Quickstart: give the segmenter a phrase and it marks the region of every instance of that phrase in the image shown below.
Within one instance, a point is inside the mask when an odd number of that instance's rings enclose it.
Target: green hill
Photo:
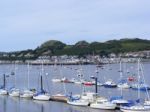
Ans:
[[[150,50],[150,40],[146,40],[137,38],[130,39],[126,38],[125,39],[115,40],[111,40],[101,43],[103,42],[95,42],[89,43],[85,41],[80,41],[73,45],[67,45],[64,43],[60,41],[54,40],[50,40],[40,45],[40,46],[33,50],[27,50],[15,52],[7,53],[0,53],[0,59],[10,60],[19,59],[23,60],[28,59],[35,59],[40,56],[44,56],[65,55],[75,55],[82,56],[90,54],[93,55],[94,52],[94,54],[105,55],[105,56],[111,53],[116,53],[114,54],[129,52],[135,52],[139,51]]]
[[[119,54],[117,53],[131,52],[147,50],[150,50],[150,40],[146,40],[135,38],[134,39],[130,39],[112,40],[103,43],[99,42],[95,42],[89,43],[85,41],[80,41],[78,42],[74,45],[67,45],[59,41],[48,41],[43,44],[38,48],[36,50],[37,54],[38,52],[40,56],[41,55],[45,52],[49,51],[49,55],[65,55],[63,54],[70,55],[80,55],[95,54],[105,54],[114,53]]]

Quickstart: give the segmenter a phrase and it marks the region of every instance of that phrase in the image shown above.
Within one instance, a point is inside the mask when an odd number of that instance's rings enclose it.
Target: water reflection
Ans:
[[[90,107],[81,107],[69,105],[64,103],[55,102],[47,101],[49,102],[44,102],[32,100],[17,98],[6,96],[0,96],[0,112],[120,112],[118,111],[111,111],[95,109],[91,109]]]
[[[96,109],[92,109],[89,107],[81,107],[68,105],[68,111],[66,112],[121,112],[118,110],[113,111],[115,110],[104,110]]]

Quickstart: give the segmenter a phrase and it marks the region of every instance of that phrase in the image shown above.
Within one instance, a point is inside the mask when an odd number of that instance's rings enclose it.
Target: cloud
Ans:
[[[57,39],[70,44],[79,41],[77,40],[97,41],[95,40],[101,41],[105,41],[109,39],[114,39],[125,37],[136,37],[143,36],[140,38],[149,38],[150,24],[150,9],[149,4],[150,6],[150,1],[146,0],[102,0],[19,0],[7,0],[3,1],[0,1],[0,37],[4,44],[10,40],[11,40],[8,47],[0,43],[0,51],[6,50],[6,51],[23,49],[30,48],[34,48],[43,42],[50,39]]]

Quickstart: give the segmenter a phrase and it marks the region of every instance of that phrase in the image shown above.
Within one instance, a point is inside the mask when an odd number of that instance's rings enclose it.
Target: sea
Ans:
[[[1,64],[0,67],[0,85],[3,85],[3,74],[6,74],[6,87],[8,90],[13,87],[18,88],[22,91],[28,88],[28,84],[30,89],[33,89],[40,90],[40,75],[44,76],[43,77],[43,85],[45,90],[51,94],[49,95],[62,94],[82,94],[84,87],[84,91],[89,91],[94,92],[95,90],[95,86],[87,86],[79,85],[71,83],[66,84],[62,83],[56,83],[52,82],[53,77],[54,78],[61,78],[65,77],[69,79],[70,79],[74,78],[79,80],[79,71],[83,76],[82,78],[86,79],[88,81],[92,80],[90,76],[94,76],[98,77],[98,81],[102,83],[103,83],[110,79],[117,83],[120,81],[120,64],[106,64],[102,66],[92,65],[42,65],[30,65],[30,66],[23,64]],[[92,109],[89,107],[72,106],[65,103],[52,101],[37,101],[30,99],[25,99],[17,97],[3,96],[1,94],[0,99],[0,112],[121,112],[118,110],[108,111],[106,110]],[[99,95],[105,97],[109,99],[112,97],[121,95],[121,90],[124,98],[130,100],[134,100],[138,99],[138,91],[136,90],[128,89],[124,89],[122,90],[118,88],[105,88],[99,85],[98,90]],[[122,63],[122,68],[123,74],[122,79],[127,79],[127,77],[132,76],[137,76],[138,72],[138,67],[137,63],[124,63],[123,65]],[[140,73],[144,75],[144,78],[142,78],[146,83],[146,84],[150,85],[150,63],[142,63],[142,69],[140,69]],[[148,97],[147,92],[141,91],[140,92],[140,98],[144,100]],[[131,84],[134,82],[130,82]]]

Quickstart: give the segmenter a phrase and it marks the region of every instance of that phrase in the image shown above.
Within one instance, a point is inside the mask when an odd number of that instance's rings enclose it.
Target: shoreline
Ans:
[[[110,62],[111,61],[103,62],[105,61],[99,62],[81,62],[83,61],[77,62],[53,62],[42,60],[37,60],[39,61],[35,60],[28,60],[24,62],[24,61],[17,60],[13,61],[7,61],[9,60],[5,61],[0,60],[0,65],[7,64],[15,64],[13,63],[20,64],[26,64],[30,63],[32,65],[42,65],[40,64],[47,65],[98,65],[96,66],[100,67],[106,64],[115,64],[119,63],[119,60],[112,61]],[[135,59],[134,60],[126,61],[123,62],[127,63],[137,63],[137,60]],[[145,63],[150,63],[150,59],[142,59],[142,62]]]

